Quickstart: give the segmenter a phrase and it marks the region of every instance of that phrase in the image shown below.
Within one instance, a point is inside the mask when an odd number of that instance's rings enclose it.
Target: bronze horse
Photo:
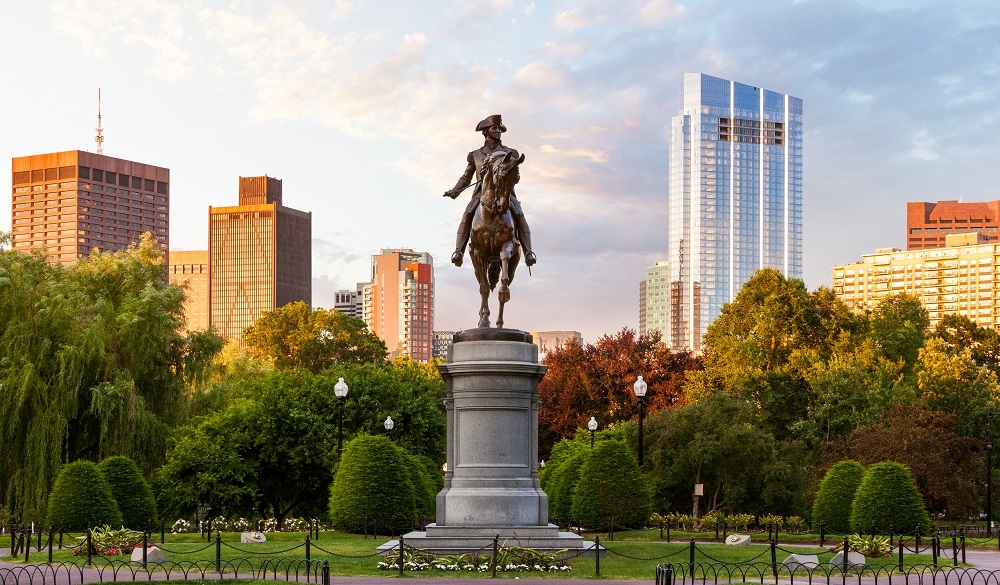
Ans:
[[[510,207],[510,198],[515,185],[519,180],[519,166],[524,160],[524,154],[515,159],[510,151],[498,151],[488,156],[484,164],[479,203],[473,219],[469,253],[479,285],[481,301],[479,328],[490,327],[489,295],[499,282],[500,288],[497,294],[499,305],[497,327],[502,329],[504,304],[510,300],[509,285],[513,279],[521,255]]]

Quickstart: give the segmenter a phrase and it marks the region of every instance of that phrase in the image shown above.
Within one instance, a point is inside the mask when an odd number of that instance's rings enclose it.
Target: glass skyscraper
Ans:
[[[703,332],[757,269],[764,267],[776,268],[789,277],[802,278],[802,100],[795,97],[699,73],[685,73],[683,83],[683,105],[680,114],[670,119],[669,218],[670,312],[666,342],[673,348],[700,349]]]

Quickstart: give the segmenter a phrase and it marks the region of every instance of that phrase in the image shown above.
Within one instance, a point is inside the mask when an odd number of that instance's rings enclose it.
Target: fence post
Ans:
[[[10,548],[12,557],[16,558],[17,552],[15,548],[16,540],[15,531],[16,533],[15,526],[12,519],[10,522],[10,528],[11,546]]]
[[[774,538],[772,530],[772,523],[768,523],[767,526],[768,534],[768,538],[769,542],[773,540]]]
[[[403,577],[404,563],[404,547],[405,549],[404,540],[401,533],[398,540],[399,546],[399,577]],[[367,524],[367,518],[366,521]]]
[[[671,528],[671,526],[669,522],[668,522],[666,526],[666,542],[669,544],[671,540],[670,532]]]
[[[661,521],[660,526],[660,540],[663,540],[664,536],[664,523],[665,522]]]
[[[961,547],[962,563],[966,563],[966,536],[965,531],[963,528],[960,533]]]
[[[900,572],[904,572],[904,543],[901,534],[898,543],[898,567]]]
[[[772,539],[770,542],[770,549],[771,559],[772,573],[777,581],[778,575],[778,570],[776,562],[776,540]]]
[[[40,551],[42,547],[42,534],[44,531],[41,524],[39,524],[39,531],[37,534],[37,543],[36,548],[39,552]]]
[[[221,564],[221,534],[218,532],[216,532],[216,543],[215,549],[216,571],[221,575],[222,571]]]
[[[719,525],[717,521],[716,520],[715,529],[715,540],[718,541],[719,539]]]
[[[820,533],[820,547],[824,547],[825,535],[825,522],[821,520],[819,530],[820,530],[819,535]]]
[[[30,550],[32,546],[32,535],[29,527],[29,531],[26,537],[22,533],[22,539],[25,543],[24,550],[24,562],[27,564],[29,561],[30,554]]]
[[[953,561],[953,565],[956,566],[958,565],[958,550],[957,537],[953,532],[952,537],[952,541]]]
[[[86,534],[86,540],[85,544],[87,549],[87,558],[86,565],[89,566],[92,564],[92,551],[93,553],[92,544],[92,533],[89,527]]]
[[[161,546],[164,544],[165,540],[165,521],[161,520],[161,524],[160,528],[161,536],[160,544]]]
[[[933,566],[936,570],[938,567],[938,555],[937,538],[936,534],[932,534],[931,538],[932,558],[933,562]]]
[[[595,576],[598,577],[600,576],[600,543],[599,536],[595,536]]]
[[[50,526],[48,541],[47,545],[48,553],[48,563],[52,564],[53,551],[54,531],[54,526]]]
[[[493,547],[493,552],[491,564],[492,566],[492,577],[496,579],[496,568],[498,557],[498,544],[499,536],[498,534],[494,536]]]
[[[142,546],[143,547],[142,554],[142,568],[145,569],[147,568],[147,561],[148,539],[147,532],[143,531]]]
[[[920,537],[920,527],[919,525],[914,529],[915,543],[915,547],[914,554],[920,554],[920,546],[921,542]]]
[[[61,526],[59,533],[59,539],[58,546],[59,550],[62,550],[63,546],[63,530]]]
[[[845,574],[848,572],[848,560],[850,547],[849,544],[849,538],[845,534],[843,546],[842,569],[842,573]]]
[[[728,535],[728,522],[724,520],[723,523],[723,540],[727,540],[726,539]]]
[[[322,567],[322,573],[323,585],[330,585],[330,566],[328,560],[324,560]]]
[[[311,548],[310,544],[312,531],[310,526],[310,534],[307,534],[305,541],[305,551],[306,567],[307,575],[310,571],[311,563]]]
[[[695,568],[695,541],[694,537],[691,537],[689,543],[689,560],[690,570],[692,581],[694,580]]]
[[[610,516],[609,520],[610,528],[610,541],[614,542],[614,518]]]
[[[889,534],[889,546],[890,550],[893,546],[894,540],[894,530],[890,525]]]

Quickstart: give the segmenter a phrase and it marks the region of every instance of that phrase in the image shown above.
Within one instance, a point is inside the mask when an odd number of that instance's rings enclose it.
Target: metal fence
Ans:
[[[794,584],[798,582],[804,585],[850,585],[998,585],[1000,581],[1000,571],[995,571],[961,567],[934,567],[930,565],[916,565],[906,566],[901,570],[895,565],[863,570],[850,568],[846,571],[831,568],[820,565],[815,568],[798,570],[794,572],[775,570],[773,564],[765,562],[749,563],[667,563],[656,566],[655,585],[712,585],[724,583]]]

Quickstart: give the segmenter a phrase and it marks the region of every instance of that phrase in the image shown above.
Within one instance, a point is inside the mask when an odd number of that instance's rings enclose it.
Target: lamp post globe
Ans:
[[[594,446],[594,434],[598,427],[598,423],[593,415],[588,422],[587,427],[590,433],[591,445],[592,450]]]
[[[395,424],[391,417],[392,416],[387,416],[383,424],[384,427],[387,432],[392,430],[394,428],[394,424]]]
[[[638,446],[638,461],[640,468],[643,466],[643,430],[644,408],[645,397],[647,392],[648,386],[640,374],[633,386],[633,390],[637,398],[639,407]]]
[[[343,407],[345,399],[349,389],[347,384],[344,382],[344,378],[340,376],[338,383],[335,385],[334,390],[338,403],[338,446],[337,450],[338,460],[342,451],[342,441],[343,435],[342,431],[343,423]]]

